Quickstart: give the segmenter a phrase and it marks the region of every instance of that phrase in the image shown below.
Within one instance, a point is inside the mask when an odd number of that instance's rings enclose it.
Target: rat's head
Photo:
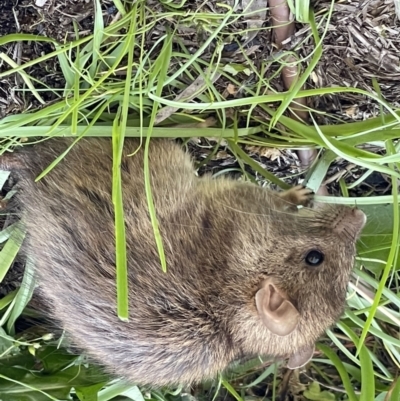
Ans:
[[[257,264],[248,270],[249,281],[254,285],[247,309],[247,317],[241,313],[242,331],[240,341],[247,352],[289,356],[303,349],[303,355],[294,355],[289,364],[293,367],[301,365],[311,357],[313,344],[326,329],[337,321],[344,310],[346,291],[356,252],[356,242],[366,221],[365,215],[360,210],[338,205],[332,206],[325,205],[312,209],[304,208],[293,214],[276,210],[268,214],[268,224],[263,226],[265,231],[263,251],[260,243],[256,243]],[[262,230],[260,225],[257,231]]]

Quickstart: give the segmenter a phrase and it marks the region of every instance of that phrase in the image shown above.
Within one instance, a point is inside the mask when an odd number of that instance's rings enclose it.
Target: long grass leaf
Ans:
[[[15,258],[19,251],[21,244],[22,240],[25,236],[25,232],[21,229],[21,231],[18,227],[18,235],[14,236],[10,236],[9,238],[3,247],[0,252],[0,283],[2,282],[5,276],[12,264]]]
[[[169,100],[156,95],[157,94],[149,93],[148,95],[151,99],[165,105],[188,110],[197,110],[224,109],[234,107],[248,106],[253,104],[266,103],[274,103],[283,100],[286,92],[276,94],[271,94],[231,100],[227,100],[219,102],[197,103],[188,103]],[[399,123],[400,121],[400,117],[392,108],[387,106],[379,97],[364,90],[356,88],[346,87],[333,87],[328,89],[330,94],[343,93],[356,93],[373,99],[383,106]],[[310,97],[315,96],[324,95],[328,94],[326,88],[318,88],[316,89],[302,90],[297,93],[296,98]]]
[[[8,333],[14,334],[14,325],[17,319],[21,314],[31,299],[34,291],[35,286],[34,269],[34,264],[32,258],[28,257],[25,264],[25,269],[23,279],[21,285],[15,298],[15,303],[9,318],[7,322],[7,329]]]
[[[359,400],[355,393],[348,374],[345,367],[340,359],[337,355],[332,349],[325,345],[319,343],[315,345],[321,351],[330,359],[337,370],[339,374],[342,381],[344,387],[347,393],[348,399],[351,401],[359,401]]]
[[[136,9],[137,5],[135,5],[131,15],[132,18],[128,33],[128,61],[127,76],[124,93],[124,98],[120,109],[121,113],[116,117],[113,135],[113,186],[112,197],[114,205],[115,217],[115,234],[116,256],[117,297],[117,310],[119,318],[124,321],[128,320],[129,314],[129,292],[127,274],[128,269],[127,264],[126,239],[123,198],[121,171],[121,164],[129,104],[130,85],[134,47],[132,43],[134,36],[136,13]]]
[[[120,137],[121,131],[119,124],[119,114],[115,121],[114,130],[112,139],[113,159],[112,195],[112,198],[114,206],[115,222],[115,241],[116,263],[117,298],[117,313],[119,318],[124,321],[128,321],[129,313],[128,285],[127,276],[126,238],[123,204],[123,198],[121,176],[120,166],[121,162],[121,155],[120,151],[121,143],[124,139]]]
[[[150,176],[149,156],[149,152],[151,132],[151,128],[152,128],[156,117],[158,104],[155,101],[153,108],[149,127],[150,129],[149,133],[146,138],[144,153],[144,169],[145,189],[149,211],[150,216],[157,248],[160,260],[162,271],[167,272],[167,266],[162,238],[160,233],[158,221],[153,199]],[[168,40],[165,41],[159,57],[156,61],[160,64],[159,72],[159,83],[157,87],[157,94],[161,94],[164,83],[166,78],[172,50],[172,41],[173,35],[169,34],[168,36]]]
[[[94,79],[98,65],[98,61],[99,57],[101,43],[103,42],[104,28],[104,23],[100,1],[99,0],[95,0],[95,10],[94,19],[93,36],[94,34],[93,41],[93,46],[90,53],[92,57],[92,61],[88,71],[91,78]],[[127,76],[127,80],[131,81]],[[128,62],[128,66],[130,65]]]
[[[36,89],[31,80],[31,79],[28,74],[24,71],[20,71],[19,74],[24,81],[27,86],[35,97],[42,105],[46,103],[39,94]],[[12,67],[18,67],[18,64],[15,62],[9,57],[4,53],[0,53],[0,59],[2,59],[8,64]]]
[[[387,262],[382,274],[378,288],[375,294],[374,301],[370,309],[365,325],[361,334],[359,344],[362,345],[367,335],[373,319],[380,302],[380,300],[388,278],[394,264],[396,256],[398,252],[399,242],[399,235],[400,223],[399,208],[398,187],[397,178],[392,174],[392,185],[393,207],[393,233],[391,246]],[[391,153],[395,151],[393,144],[389,141],[387,144],[387,150]],[[359,348],[357,352],[361,352]]]

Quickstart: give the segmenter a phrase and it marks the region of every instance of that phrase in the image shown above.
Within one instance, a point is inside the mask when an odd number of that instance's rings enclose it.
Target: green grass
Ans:
[[[221,53],[223,44],[233,39],[236,24],[243,16],[225,4],[219,4],[215,12],[189,10],[185,1],[164,0],[162,12],[155,12],[142,1],[135,2],[131,8],[119,1],[114,3],[123,16],[111,26],[104,27],[98,1],[93,35],[64,44],[56,43],[48,38],[24,34],[14,34],[0,38],[0,45],[29,40],[51,42],[55,51],[17,66],[4,52],[0,57],[11,68],[0,73],[0,79],[7,79],[14,73],[21,77],[26,92],[31,93],[44,107],[3,118],[0,122],[1,152],[20,144],[21,139],[60,136],[105,136],[113,137],[114,153],[113,197],[116,213],[118,311],[122,320],[128,317],[127,303],[125,238],[118,166],[124,137],[143,137],[143,144],[147,149],[149,137],[208,137],[224,139],[242,166],[248,165],[267,180],[282,188],[287,188],[288,184],[265,170],[241,148],[243,144],[291,149],[313,146],[327,151],[310,169],[307,175],[308,185],[315,190],[321,185],[331,164],[338,156],[367,170],[361,179],[376,171],[387,174],[392,181],[393,189],[391,196],[348,198],[349,183],[341,181],[342,197],[317,198],[322,201],[356,204],[368,214],[368,222],[360,243],[353,281],[349,287],[347,311],[341,322],[318,343],[319,354],[310,363],[315,374],[304,387],[303,400],[352,400],[369,401],[398,400],[400,384],[396,374],[400,366],[400,348],[399,331],[400,315],[398,242],[399,222],[398,200],[400,113],[385,102],[377,89],[373,93],[356,88],[336,87],[302,90],[302,84],[307,81],[323,52],[322,42],[332,9],[316,21],[312,13],[304,17],[304,10],[299,10],[298,17],[310,24],[315,48],[308,65],[290,93],[279,92],[274,85],[284,61],[266,59],[259,70],[247,56],[241,63],[225,64]],[[33,261],[28,260],[23,285],[0,299],[0,400],[65,400],[71,394],[78,400],[109,400],[116,399],[190,400],[184,391],[149,391],[105,377],[92,365],[87,365],[82,358],[57,349],[58,342],[47,335],[33,336],[15,334],[15,322],[24,312],[35,284],[30,275]],[[285,116],[288,105],[294,98],[349,93],[367,98],[381,107],[381,116],[355,123],[339,122],[334,126],[313,124],[308,126]],[[229,375],[212,384],[205,384],[196,399],[218,399],[255,400],[248,394],[262,383],[268,382],[278,397],[280,380],[278,365],[265,366],[259,358],[235,368]],[[28,74],[31,67],[52,58],[57,59],[66,83],[62,90],[48,87]],[[0,233],[0,284],[20,249],[13,232],[17,227],[11,226]],[[204,40],[194,55],[176,32],[177,23],[204,33]],[[148,202],[160,255],[160,269],[166,269],[149,183],[149,170],[146,164],[145,172]],[[217,77],[241,89],[244,96],[225,101],[216,82]],[[211,114],[216,117],[217,125],[207,128],[178,128],[171,124],[193,124],[205,121]],[[150,44],[147,38],[157,25],[167,28]],[[232,109],[246,125],[240,129],[227,111]],[[43,99],[43,92],[52,92],[57,100],[49,105]],[[373,144],[381,150],[379,154],[368,150],[367,144]],[[155,126],[160,110],[167,117]],[[196,78],[200,83],[195,89],[190,85]],[[261,109],[265,118],[254,112],[255,108]],[[65,154],[42,173],[47,173]],[[315,115],[325,113],[320,110],[310,110]],[[185,96],[177,98],[184,89]]]

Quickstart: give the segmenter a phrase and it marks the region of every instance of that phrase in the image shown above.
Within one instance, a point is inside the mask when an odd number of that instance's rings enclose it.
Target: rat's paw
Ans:
[[[298,185],[288,190],[281,193],[280,195],[285,201],[297,206],[298,205],[306,206],[309,205],[313,198],[314,192],[310,189],[302,185]]]

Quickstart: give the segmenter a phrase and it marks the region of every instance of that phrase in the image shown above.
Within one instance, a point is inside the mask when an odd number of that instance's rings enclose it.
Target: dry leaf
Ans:
[[[229,96],[230,95],[235,95],[237,94],[237,90],[235,86],[233,84],[229,83],[225,89],[222,95],[225,98]]]
[[[250,152],[269,159],[272,161],[277,160],[281,155],[281,154],[280,150],[276,148],[272,148],[261,146],[253,146],[249,145],[244,148]]]
[[[226,159],[227,158],[231,156],[225,151],[218,151],[213,159],[216,160]]]
[[[188,102],[194,98],[202,93],[207,87],[208,83],[205,78],[207,76],[212,83],[219,78],[221,74],[215,71],[211,73],[210,69],[208,68],[204,71],[204,75],[199,75],[196,80],[185,89],[177,96],[175,97],[174,102],[179,100]],[[179,109],[171,106],[166,106],[159,111],[155,119],[155,126],[169,117]]]
[[[353,105],[345,110],[346,115],[351,118],[357,116],[358,111],[358,107],[357,105]]]

